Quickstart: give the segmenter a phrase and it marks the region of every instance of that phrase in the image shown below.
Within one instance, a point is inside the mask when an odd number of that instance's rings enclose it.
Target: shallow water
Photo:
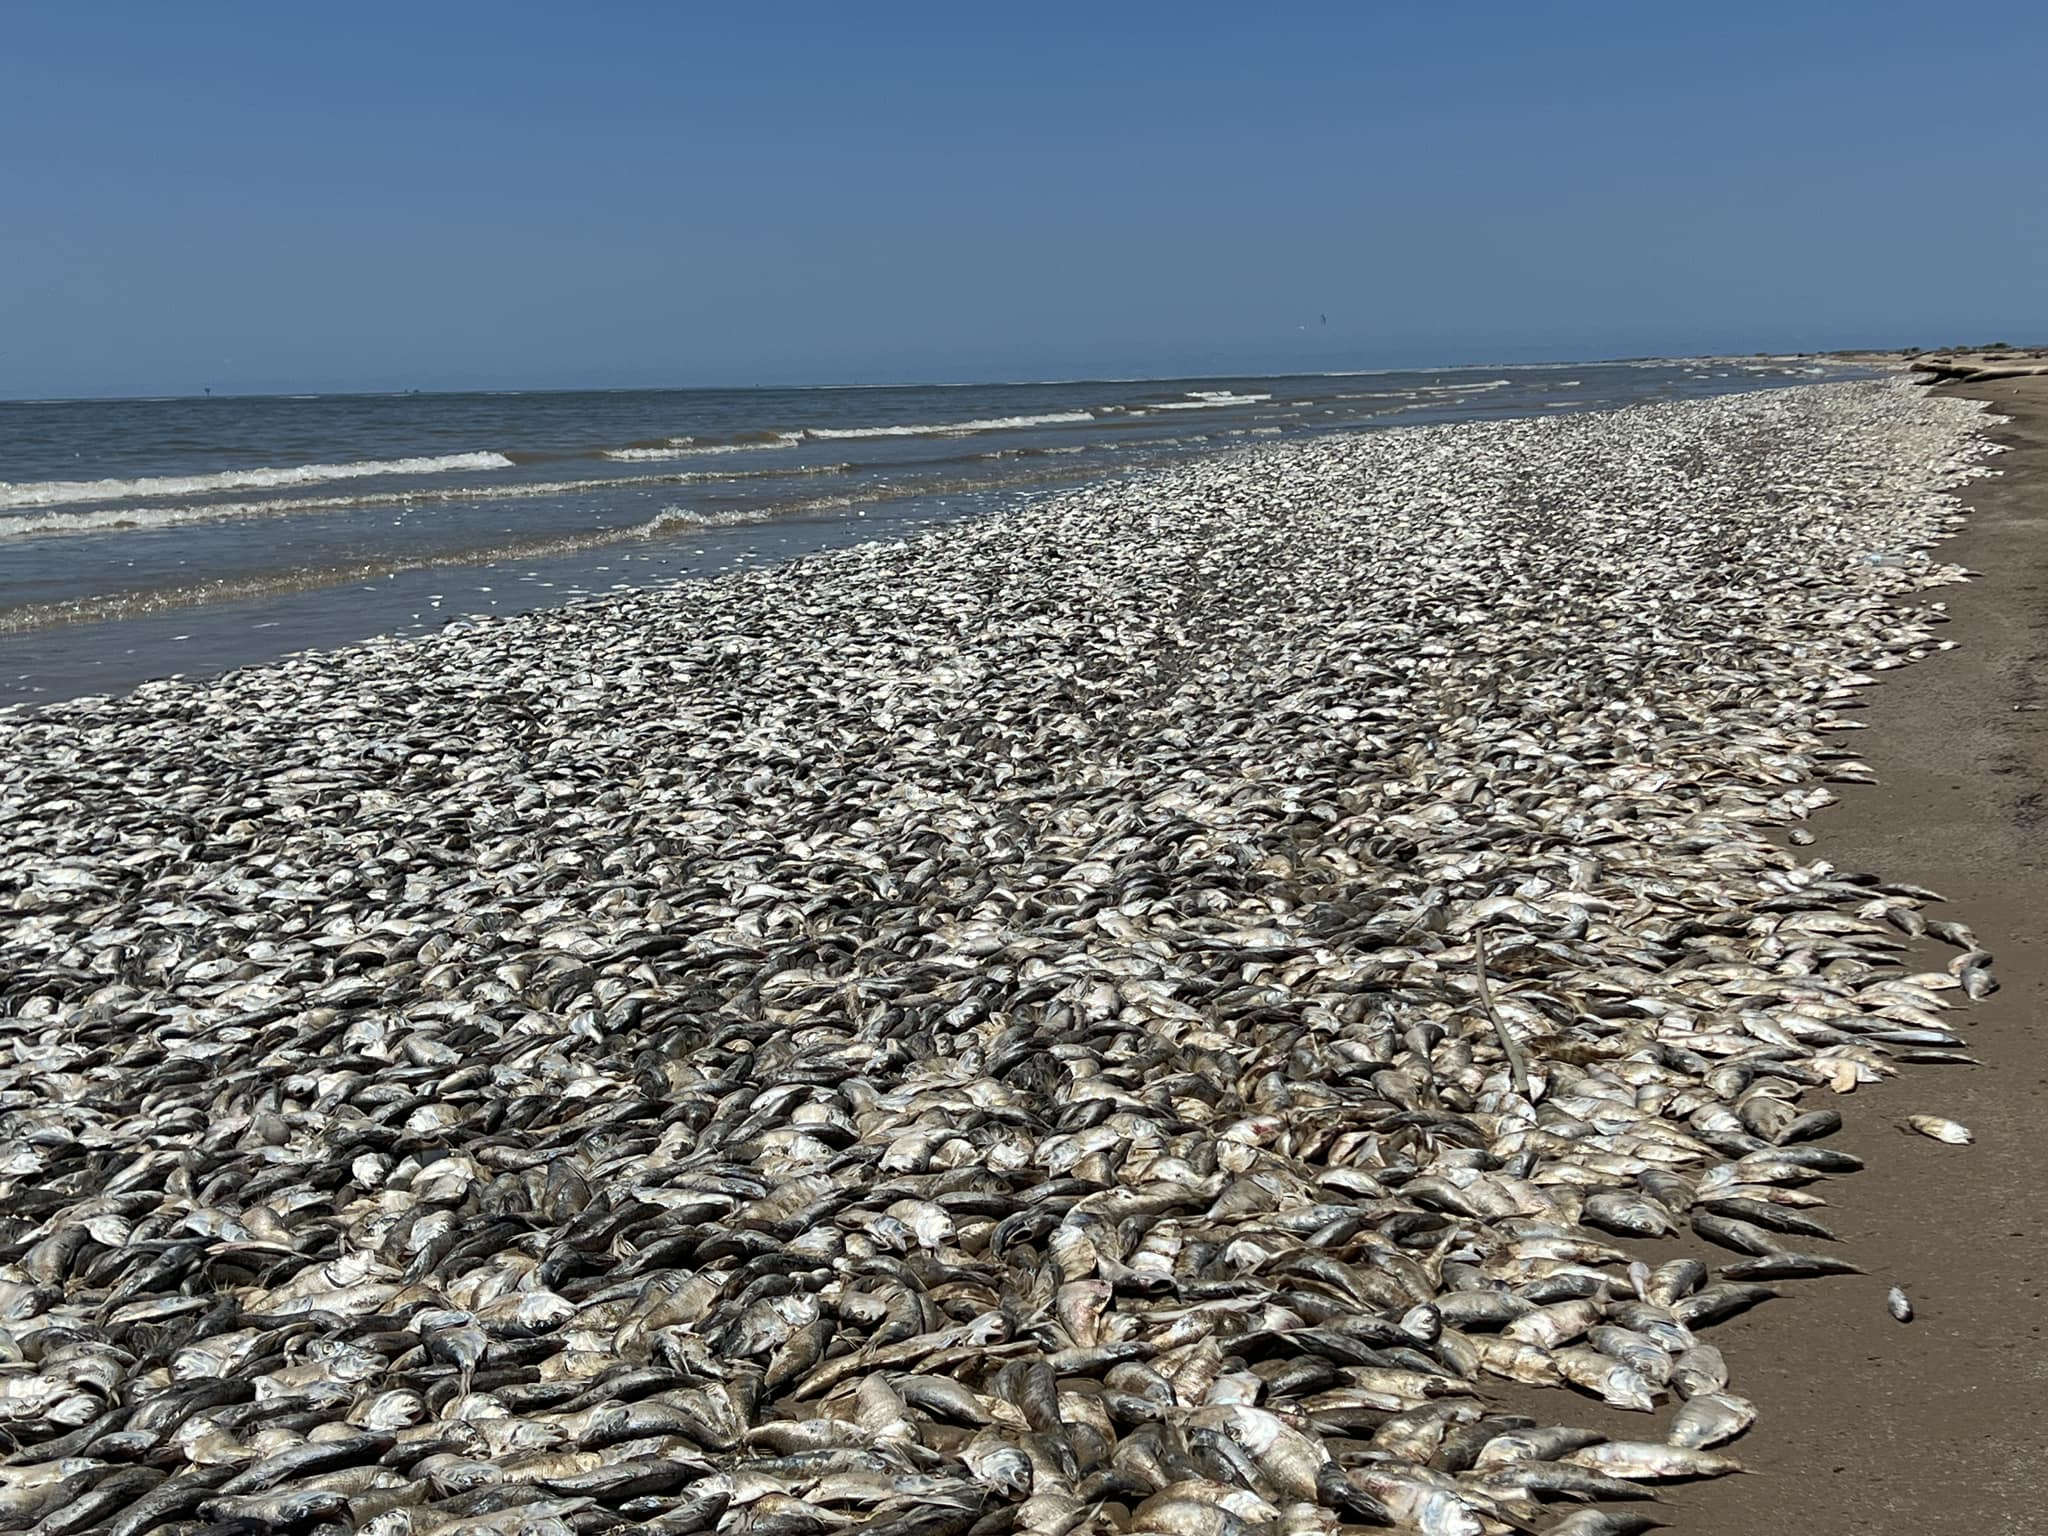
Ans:
[[[1062,488],[1245,443],[1450,420],[1573,411],[1809,382],[1851,371],[1802,360],[1674,361],[1313,376],[898,388],[567,392],[0,403],[0,705],[122,690],[150,676],[209,673],[382,633],[424,633],[468,612],[517,612],[904,532]]]

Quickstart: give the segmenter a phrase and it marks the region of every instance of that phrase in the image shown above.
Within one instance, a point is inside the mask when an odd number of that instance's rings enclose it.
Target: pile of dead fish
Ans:
[[[1944,1010],[1990,984],[1989,960],[1914,891],[1770,843],[1866,769],[1835,747],[1862,683],[1938,644],[1938,609],[1886,601],[1955,575],[1929,558],[1979,457],[1976,406],[1864,384],[1272,446],[1078,493],[1020,513],[717,581],[56,708],[0,726],[0,1520],[48,1536],[88,1532],[667,1533],[1305,1536],[1362,1524],[1432,1533],[1632,1531],[1656,1480],[1720,1473],[1751,1417],[1710,1326],[1846,1262],[1816,1208],[1856,1159],[1827,1147],[1846,1093],[1917,1063],[1961,1060]],[[1573,1426],[1599,1414],[1576,1391],[1643,1415],[1627,1439]],[[1959,946],[1948,969],[1903,954],[1929,928]],[[1535,1418],[1502,1406],[1509,1382],[1554,1386]]]

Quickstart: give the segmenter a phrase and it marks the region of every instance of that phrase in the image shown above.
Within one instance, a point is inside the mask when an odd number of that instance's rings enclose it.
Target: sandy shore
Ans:
[[[1842,1225],[1870,1277],[1813,1281],[1797,1308],[1763,1308],[1729,1324],[1730,1346],[1755,1364],[1747,1382],[1771,1430],[1751,1438],[1745,1456],[1763,1476],[1703,1485],[1673,1496],[1679,1528],[1703,1532],[1914,1533],[1980,1536],[2048,1530],[2048,1181],[2048,1053],[2041,1018],[2048,968],[2048,544],[2048,377],[2023,377],[1937,389],[1986,402],[2013,420],[1992,435],[2013,450],[1992,461],[2001,473],[1964,491],[1972,516],[1941,554],[1978,572],[1976,581],[1946,590],[1955,649],[1888,676],[1871,695],[1856,746],[1880,782],[1842,788],[1842,803],[1816,816],[1814,854],[1937,889],[1998,957],[2002,989],[1976,1007],[1968,1033],[1983,1067],[1916,1075],[1873,1090],[1875,1103],[1858,1105],[1838,1143],[1869,1158],[1869,1172],[1840,1186]],[[1963,1153],[1895,1131],[1898,1116],[1928,1109],[1976,1129],[1979,1143]],[[1899,1282],[1917,1299],[1918,1319],[1901,1329],[1884,1314],[1883,1291]]]
[[[0,736],[0,1364],[9,1436],[0,1511],[55,1536],[210,1520],[439,1536],[518,1509],[534,1536],[651,1528],[890,1536],[1335,1536],[1340,1518],[1458,1536],[1556,1528],[1557,1500],[1736,1470],[1717,1444],[1766,1475],[1672,1501],[1703,1529],[1761,1529],[1846,1457],[1802,1436],[1854,1422],[1845,1361],[1941,1343],[1958,1294],[1980,1308],[1942,1351],[1961,1390],[2016,1309],[1928,1210],[2016,1197],[2026,1143],[1990,1115],[1976,1150],[1896,1135],[1909,1108],[1975,1118],[1970,1069],[1936,1064],[1989,972],[1964,940],[1899,962],[1924,902],[1879,847],[1856,879],[1771,839],[1862,781],[1861,687],[1940,643],[1958,487],[1980,466],[1979,412],[1893,381],[1383,434],[1230,454],[930,535],[685,588],[52,708]],[[1869,1185],[1919,1215],[1914,1252],[1859,1240]],[[1882,1310],[1893,1279],[1919,1294],[1929,1320],[1902,1331]]]

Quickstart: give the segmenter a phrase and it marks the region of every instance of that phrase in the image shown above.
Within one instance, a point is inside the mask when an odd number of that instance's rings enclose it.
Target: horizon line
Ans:
[[[204,400],[391,399],[472,395],[490,397],[587,394],[776,392],[905,389],[1049,387],[1094,384],[1170,383],[1246,379],[1367,377],[1394,374],[1597,366],[1651,362],[1787,360],[1924,355],[1904,348],[1840,348],[1817,352],[1670,353],[1520,362],[1489,361],[1380,368],[1078,376],[1043,379],[914,380],[891,382],[660,385],[656,384],[513,388],[264,390],[136,395],[0,396],[0,406],[37,405],[160,403]]]

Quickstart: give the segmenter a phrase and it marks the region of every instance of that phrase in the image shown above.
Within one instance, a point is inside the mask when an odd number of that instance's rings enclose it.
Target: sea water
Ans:
[[[382,634],[422,633],[472,613],[501,614],[698,577],[850,542],[894,537],[1070,486],[1261,441],[1486,417],[1593,409],[1843,377],[1845,369],[1804,359],[1687,360],[1269,377],[890,387],[338,395],[0,402],[0,706],[121,690],[153,676],[199,675]]]

